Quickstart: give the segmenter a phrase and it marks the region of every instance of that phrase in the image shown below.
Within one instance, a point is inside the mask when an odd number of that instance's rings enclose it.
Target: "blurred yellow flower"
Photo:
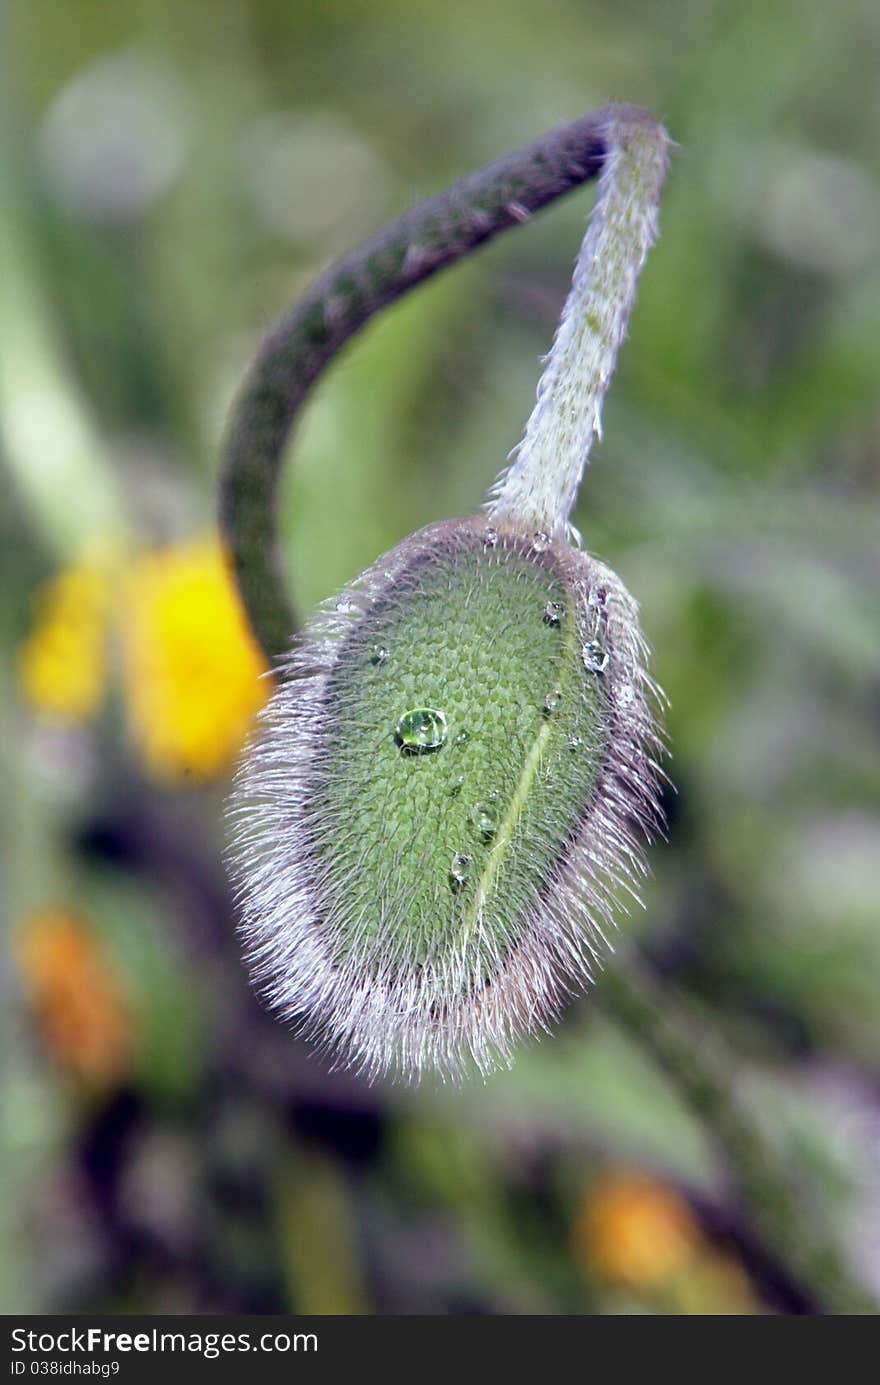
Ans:
[[[28,917],[22,928],[18,948],[18,961],[26,993],[47,1051],[64,1070],[89,1086],[106,1087],[115,1085],[125,1077],[132,1063],[134,1042],[132,1018],[118,973],[96,935],[85,922],[65,910],[45,910]]]
[[[221,546],[216,540],[206,539],[152,553],[134,563],[122,592],[122,639],[124,691],[133,732],[147,767],[158,777],[171,781],[186,776],[207,779],[226,769],[242,745],[253,718],[270,692],[269,680],[261,677],[267,666],[252,637]]]
[[[648,1177],[628,1174],[609,1174],[592,1186],[576,1229],[578,1247],[586,1263],[610,1281],[636,1289],[650,1288],[669,1281],[690,1258],[700,1239],[700,1232],[687,1204],[675,1191]]]
[[[238,753],[253,718],[270,692],[265,661],[252,638],[219,541],[207,537],[133,558],[126,571],[117,564],[84,561],[59,573],[37,595],[35,624],[19,654],[19,679],[26,698],[38,712],[83,721],[99,711],[108,679],[108,629],[113,617],[121,642],[123,690],[134,738],[147,769],[159,778],[172,781],[190,776],[203,781],[223,772]]]
[[[19,680],[25,695],[33,707],[45,714],[73,720],[84,720],[95,714],[104,695],[107,669],[106,652],[107,627],[111,601],[111,582],[106,568],[97,563],[84,562],[64,570],[48,582],[37,595],[34,627],[21,650],[19,658]]]

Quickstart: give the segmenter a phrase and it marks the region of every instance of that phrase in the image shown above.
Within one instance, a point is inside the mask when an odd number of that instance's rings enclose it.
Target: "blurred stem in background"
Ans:
[[[220,487],[221,523],[234,560],[242,595],[256,632],[270,660],[284,652],[294,622],[276,549],[276,498],[281,465],[290,428],[313,383],[351,337],[378,311],[427,278],[598,173],[605,157],[600,113],[559,129],[529,147],[474,174],[441,195],[414,208],[324,274],[296,308],[283,319],[259,355],[236,405]],[[735,1089],[732,1062],[723,1055],[714,1035],[692,1015],[679,1015],[679,1001],[629,955],[605,975],[598,988],[603,1004],[665,1070],[723,1152],[748,1215],[768,1255],[820,1312],[873,1313],[877,1308],[853,1280],[830,1240],[802,1203],[783,1160]]]
[[[0,165],[0,416],[3,420],[3,456],[30,511],[38,521],[44,542],[57,561],[77,561],[89,548],[123,541],[127,526],[113,468],[105,462],[97,430],[92,427],[83,402],[68,377],[53,332],[53,325],[32,269],[24,224],[15,202],[13,180]]]
[[[745,1214],[769,1253],[820,1310],[842,1314],[874,1314],[878,1307],[852,1278],[819,1218],[805,1207],[794,1186],[794,1178],[739,1091],[734,1060],[692,1010],[685,1011],[683,998],[649,974],[632,949],[620,949],[598,984],[597,993],[608,1013],[648,1049],[654,1061],[664,1070],[713,1138],[728,1166]]]

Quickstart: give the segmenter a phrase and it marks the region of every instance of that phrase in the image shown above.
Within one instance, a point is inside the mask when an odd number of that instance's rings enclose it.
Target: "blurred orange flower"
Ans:
[[[700,1232],[686,1202],[673,1190],[647,1177],[627,1174],[609,1174],[592,1186],[577,1227],[577,1241],[585,1261],[608,1280],[632,1288],[649,1288],[670,1280],[689,1259],[700,1238]]]
[[[31,915],[23,925],[18,948],[18,959],[26,993],[47,1051],[62,1068],[86,1085],[105,1088],[121,1082],[130,1068],[134,1049],[133,1022],[118,972],[91,927],[68,911],[50,909]]]
[[[207,539],[149,554],[133,565],[123,592],[123,677],[126,700],[134,734],[146,764],[157,777],[172,780],[189,775],[206,780],[226,769],[241,747],[253,718],[270,692],[265,661],[253,640],[220,543]]]
[[[96,563],[84,562],[64,570],[46,584],[37,596],[34,626],[19,655],[19,679],[27,700],[40,712],[72,720],[84,720],[95,714],[104,696],[107,670],[106,639],[111,600],[111,585],[107,569]]]
[[[645,1175],[617,1172],[605,1175],[590,1185],[575,1231],[576,1249],[584,1268],[607,1282],[610,1287],[636,1294],[649,1305],[650,1311],[679,1315],[748,1315],[761,1311],[750,1280],[737,1260],[717,1250],[705,1237],[687,1202],[674,1189]]]

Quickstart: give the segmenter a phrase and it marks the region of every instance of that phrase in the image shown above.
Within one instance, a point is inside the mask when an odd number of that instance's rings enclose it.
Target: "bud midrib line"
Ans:
[[[517,826],[525,809],[533,783],[540,768],[542,753],[554,731],[553,715],[546,715],[524,761],[520,777],[495,834],[493,845],[482,873],[476,884],[472,900],[465,913],[456,943],[461,942],[473,934],[474,925],[479,923],[495,882],[511,846]],[[567,683],[571,681],[570,673],[579,638],[577,622],[573,612],[569,610],[563,647],[560,652],[559,665],[568,674]]]

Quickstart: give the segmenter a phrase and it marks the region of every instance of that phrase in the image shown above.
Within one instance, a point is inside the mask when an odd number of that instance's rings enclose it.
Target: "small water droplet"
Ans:
[[[599,640],[591,640],[582,647],[582,659],[585,667],[588,671],[600,674],[605,672],[609,662],[609,655]]]
[[[422,753],[438,749],[445,741],[447,733],[447,726],[445,714],[439,710],[428,708],[415,708],[404,713],[398,721],[395,734],[398,741],[403,749],[412,753]]]
[[[599,633],[607,617],[605,607],[607,592],[606,587],[599,587],[590,592],[588,599],[588,608],[592,616],[592,627],[595,633]]]
[[[478,803],[471,811],[471,819],[480,837],[485,841],[490,840],[497,830],[499,821],[499,815],[497,802],[498,794],[491,794],[488,800]]]
[[[493,526],[489,525],[484,529],[483,545],[485,549],[493,549],[497,546],[498,540],[498,532]]]
[[[544,531],[537,531],[533,534],[532,543],[532,547],[535,552],[540,553],[546,550],[550,542],[550,536]]]
[[[468,743],[470,739],[470,733],[465,729],[461,729],[455,737],[455,744],[460,745],[464,745]]]
[[[460,889],[466,881],[470,873],[472,858],[468,855],[461,853],[454,853],[450,868],[450,876],[453,888]]]
[[[559,626],[563,617],[565,609],[564,603],[549,601],[544,608],[544,619],[547,624],[554,626]]]
[[[635,689],[631,683],[625,683],[615,688],[614,697],[615,704],[622,709],[627,709],[631,707],[635,700]]]
[[[454,797],[459,795],[463,787],[465,780],[464,775],[458,775],[452,782],[449,791],[450,795]]]
[[[568,740],[567,745],[570,752],[575,752],[583,746],[583,740],[581,736],[577,735],[573,735]]]
[[[550,715],[556,712],[562,699],[562,692],[558,689],[554,689],[545,696],[544,703],[544,712]]]
[[[336,601],[335,606],[336,612],[342,614],[353,614],[357,612],[358,608],[355,602],[348,598],[343,597]]]
[[[389,649],[384,645],[376,643],[372,646],[371,655],[371,662],[375,665],[379,666],[385,663],[389,656]]]

